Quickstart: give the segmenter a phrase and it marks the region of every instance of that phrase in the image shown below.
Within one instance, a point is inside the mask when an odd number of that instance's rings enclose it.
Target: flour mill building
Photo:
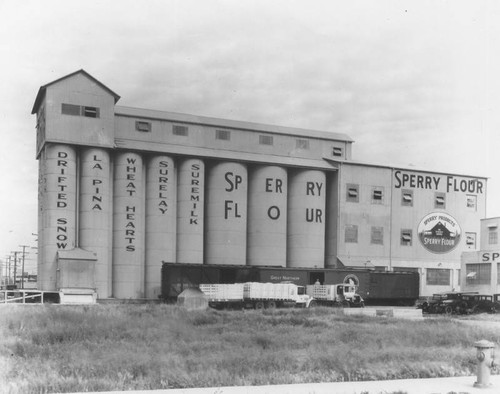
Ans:
[[[37,116],[37,158],[39,162],[39,222],[38,285],[40,290],[56,290],[62,287],[89,284],[96,289],[99,298],[155,298],[159,297],[162,262],[193,264],[322,268],[333,267],[420,272],[421,295],[460,287],[460,256],[463,251],[475,250],[481,219],[485,217],[486,178],[373,165],[354,161],[351,156],[352,140],[345,134],[301,129],[118,106],[119,96],[85,71],[81,70],[40,87],[32,112]]]

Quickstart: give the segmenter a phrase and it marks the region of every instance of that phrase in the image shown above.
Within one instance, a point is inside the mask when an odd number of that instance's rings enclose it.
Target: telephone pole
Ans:
[[[24,278],[25,268],[25,256],[26,252],[25,251],[27,247],[30,247],[27,245],[20,245],[18,246],[22,247],[22,277],[21,275],[22,280],[21,284],[21,288],[24,289],[24,284],[25,276]]]
[[[16,251],[14,251],[10,253],[14,253],[14,286],[16,286],[16,282],[17,266],[17,254],[20,252]]]

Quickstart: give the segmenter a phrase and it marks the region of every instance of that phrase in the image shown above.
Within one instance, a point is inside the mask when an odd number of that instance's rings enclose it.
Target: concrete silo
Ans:
[[[111,251],[109,247],[111,239],[111,216],[110,199],[112,186],[110,176],[110,155],[105,149],[92,148],[83,150],[81,154],[80,165],[79,231],[79,246],[83,249],[96,253],[97,259],[95,270],[95,283],[99,299],[111,297]]]
[[[260,166],[253,169],[249,176],[248,205],[248,230],[247,261],[248,265],[286,266],[287,194],[287,171],[283,167],[273,166]]]
[[[70,250],[76,247],[76,226],[77,158],[76,152],[71,146],[58,144],[47,144],[41,155],[40,162],[42,178],[40,182],[40,193],[43,197],[39,205],[39,218],[42,228],[39,248],[41,252],[38,258],[38,278],[40,290],[55,290],[57,281],[57,251],[62,250]]]
[[[204,211],[205,193],[204,189],[205,185],[205,166],[203,161],[198,159],[187,159],[180,162],[178,166],[177,203],[177,262],[191,264],[202,264],[204,255]]]
[[[231,162],[223,162],[213,165],[208,174],[206,216],[206,264],[223,264],[246,265],[247,193],[247,169],[244,164]]]
[[[290,174],[289,181],[288,204],[287,261],[287,267],[294,267],[323,268],[325,256],[325,207],[326,177],[324,172],[316,170],[295,170]]]
[[[145,227],[146,231],[145,244],[146,249],[145,272],[145,297],[157,299],[161,294],[161,271],[162,261],[175,261],[176,245],[176,173],[173,159],[167,156],[159,155],[149,159],[147,166],[146,201],[146,208]]]
[[[113,248],[112,293],[115,298],[144,298],[144,217],[143,166],[142,157],[138,154],[130,152],[116,154],[114,170],[113,223]]]

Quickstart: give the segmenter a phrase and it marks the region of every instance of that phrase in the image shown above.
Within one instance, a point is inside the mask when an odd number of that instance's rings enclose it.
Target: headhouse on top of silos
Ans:
[[[161,293],[160,273],[163,262],[191,264],[320,268],[331,267],[420,272],[421,295],[460,287],[460,258],[462,251],[475,250],[481,219],[485,217],[486,178],[373,165],[353,161],[351,155],[352,139],[343,134],[117,106],[118,95],[84,71],[80,70],[41,87],[36,98],[32,113],[37,115],[37,158],[39,162],[39,222],[38,285],[40,290],[56,290],[70,283],[76,287],[80,281],[96,288],[99,298],[157,298]]]

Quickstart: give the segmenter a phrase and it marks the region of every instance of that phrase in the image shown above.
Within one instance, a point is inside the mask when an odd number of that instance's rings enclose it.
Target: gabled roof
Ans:
[[[31,114],[37,113],[39,107],[45,95],[47,87],[78,74],[82,74],[108,92],[113,96],[115,100],[115,105],[121,97],[85,71],[86,70],[81,69],[51,82],[45,85],[41,86],[36,97]]]

